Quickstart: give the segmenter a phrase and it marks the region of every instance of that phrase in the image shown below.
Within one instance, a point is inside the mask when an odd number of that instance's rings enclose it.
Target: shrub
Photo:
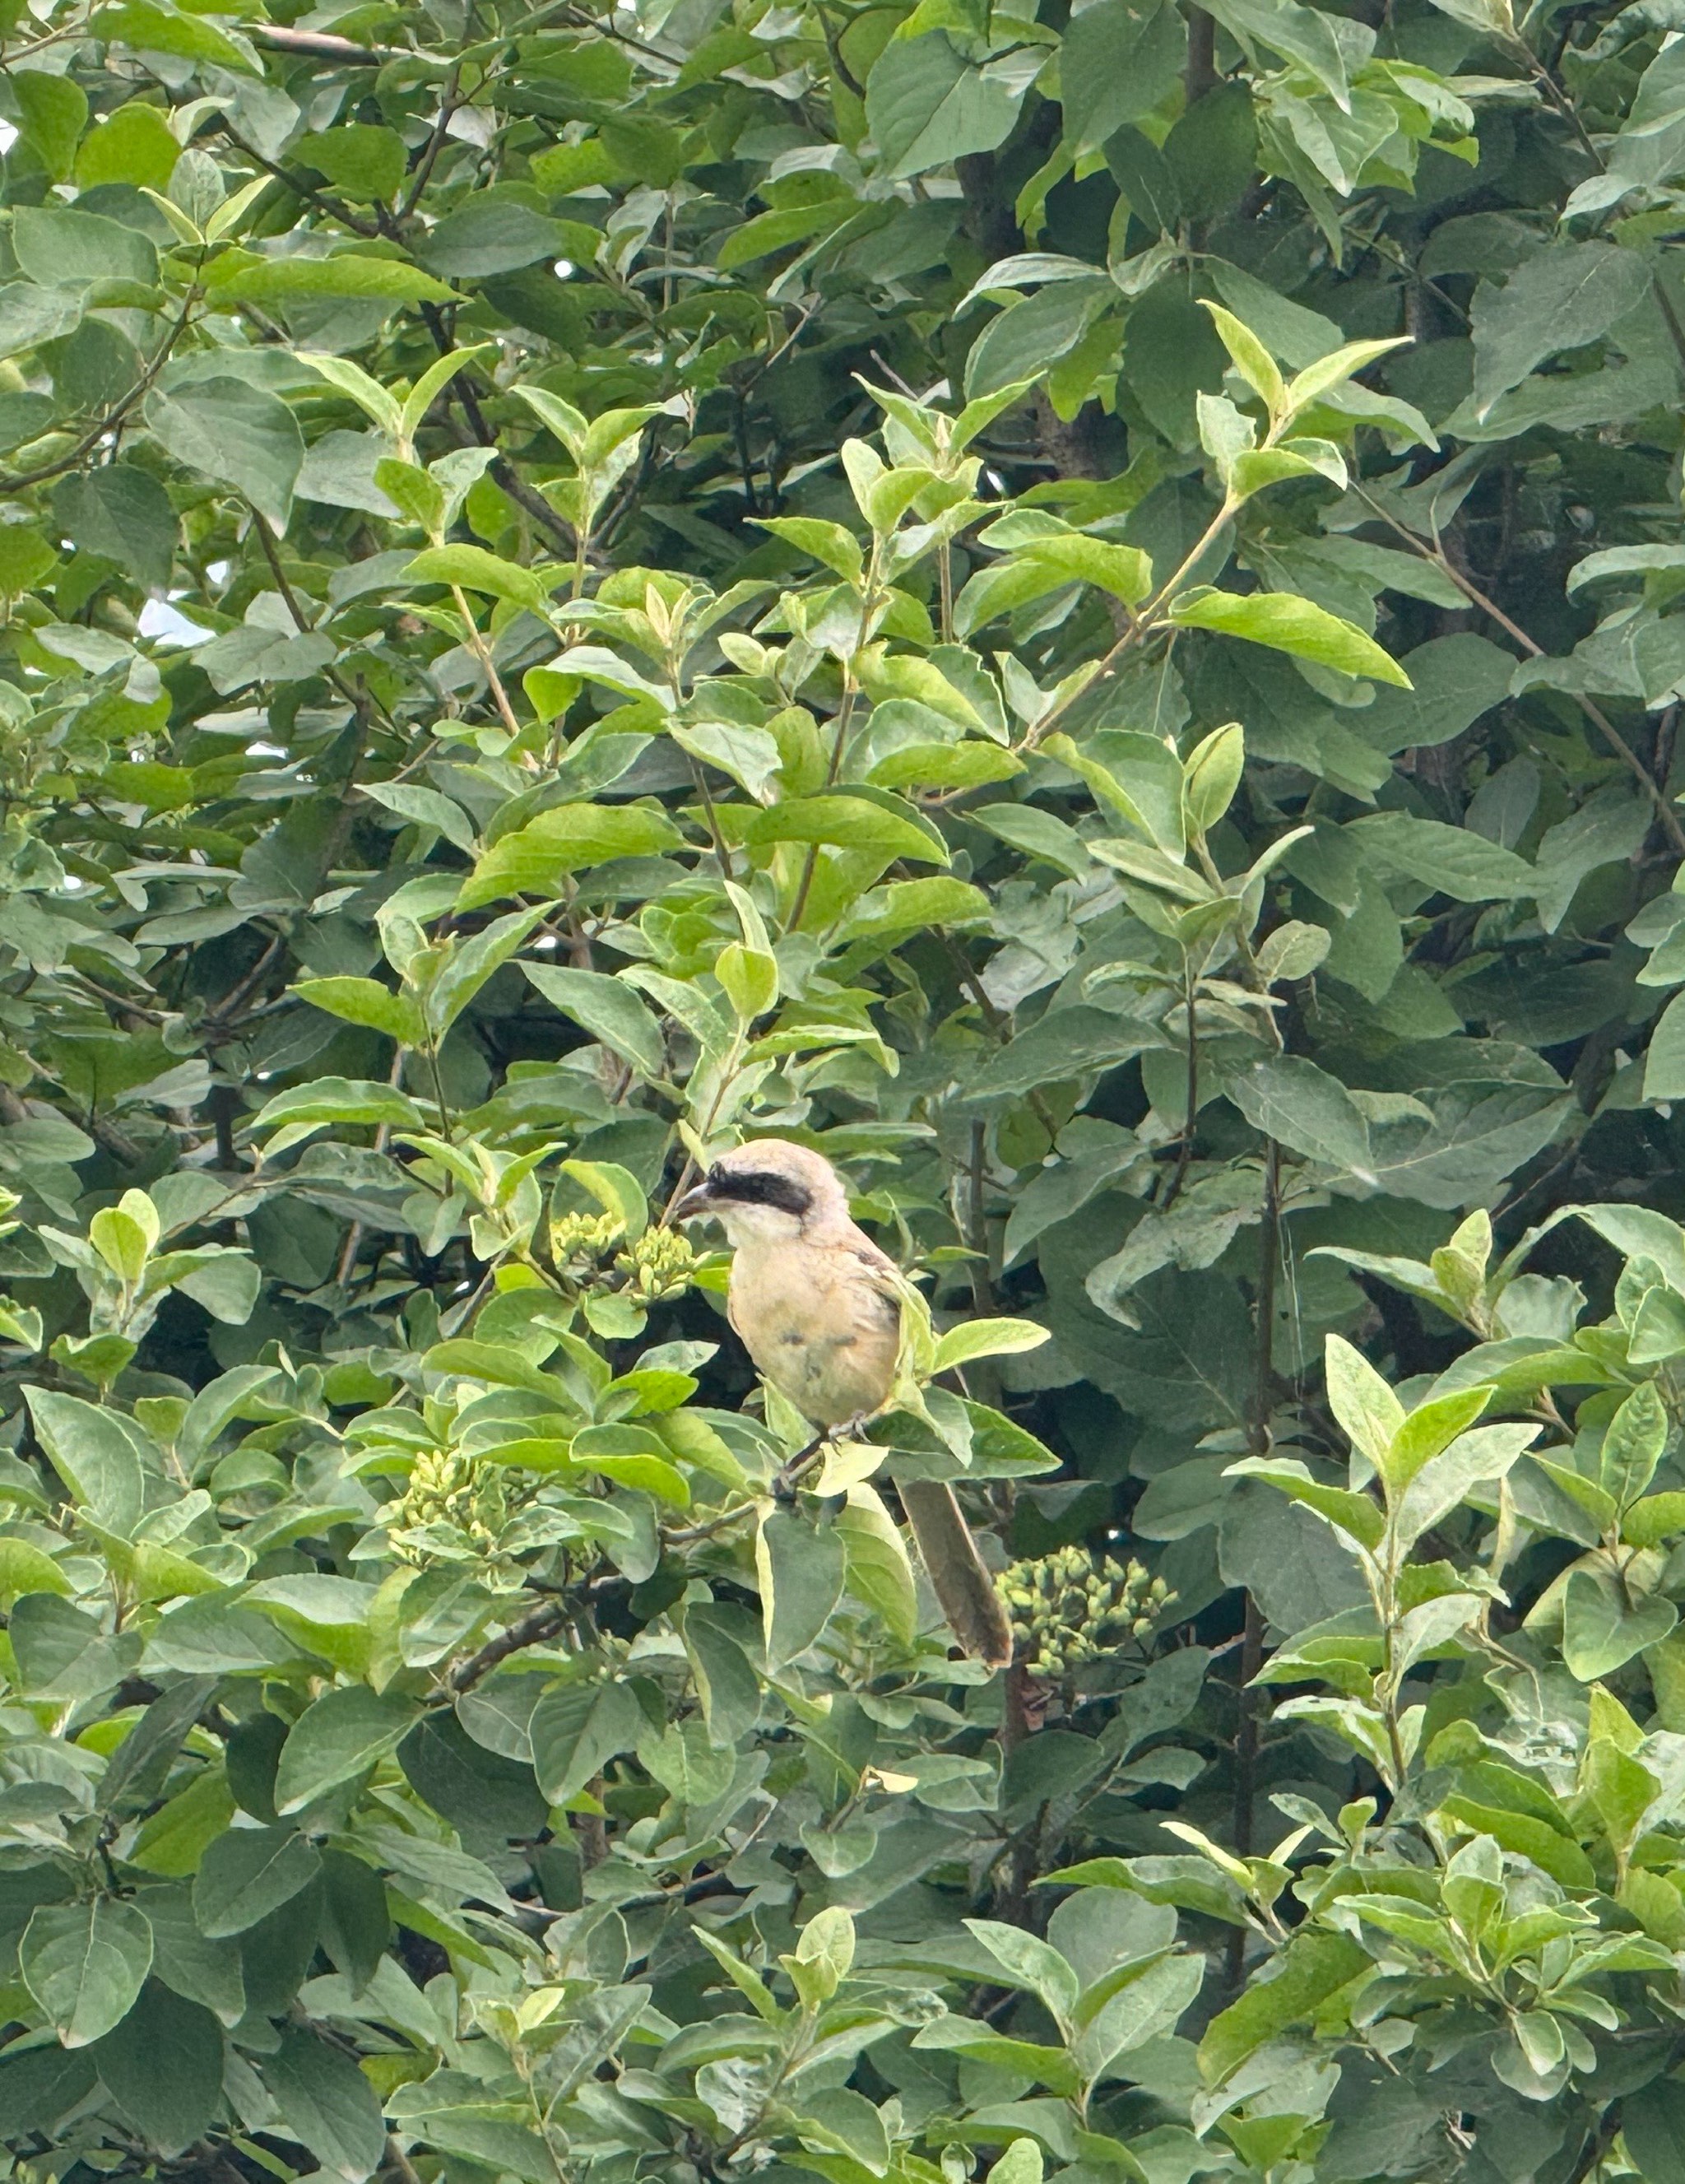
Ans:
[[[1683,2178],[1685,1240],[1675,1103],[1685,1095],[1677,768],[1682,93],[1667,10],[1265,5],[912,6],[229,8],[43,0],[4,11],[0,298],[0,2131],[26,2184],[123,2175],[355,2184],[993,2184]],[[726,1254],[676,1206],[723,1147],[770,1134],[822,1149],[909,1282],[893,1407],[821,1447],[726,1327]],[[896,1480],[954,1483],[1015,1628],[1010,1669],[965,1656],[904,1524]]]

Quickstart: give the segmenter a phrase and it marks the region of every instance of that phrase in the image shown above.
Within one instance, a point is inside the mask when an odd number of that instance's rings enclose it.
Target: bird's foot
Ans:
[[[787,1461],[775,1475],[771,1490],[775,1500],[783,1504],[793,1502],[797,1488],[804,1476],[820,1454],[827,1449],[833,1437],[835,1429],[825,1429]]]

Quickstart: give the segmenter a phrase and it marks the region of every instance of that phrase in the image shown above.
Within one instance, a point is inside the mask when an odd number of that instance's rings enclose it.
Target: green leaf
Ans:
[[[757,518],[759,527],[767,530],[803,554],[832,569],[847,582],[858,582],[864,569],[864,551],[858,539],[839,524],[811,517]]]
[[[303,443],[290,409],[277,398],[231,376],[217,376],[194,382],[175,394],[155,388],[147,399],[144,415],[147,428],[170,455],[189,469],[241,493],[278,533],[285,530],[289,518],[293,487],[303,460]]]
[[[1092,2016],[1074,2044],[1072,2052],[1085,2080],[1094,2083],[1109,2075],[1130,2076],[1128,2064],[1115,2073],[1111,2067],[1116,2061],[1168,2035],[1198,1996],[1206,1977],[1206,1960],[1198,1953],[1187,1952],[1169,1955],[1120,1986]]]
[[[381,2164],[387,2148],[385,2122],[375,2090],[351,2056],[296,2025],[283,2028],[276,2052],[261,2059],[261,2075],[289,2133],[305,2145],[327,2175],[345,2180],[345,2184],[360,2184]]]
[[[1284,408],[1285,385],[1273,358],[1254,332],[1231,312],[1206,298],[1202,300],[1235,368],[1270,412]]]
[[[1562,1657],[1571,1673],[1582,1682],[1594,1682],[1610,1675],[1649,1646],[1666,1638],[1679,1619],[1674,1603],[1652,1593],[1629,1599],[1613,1578],[1577,1568],[1570,1573],[1563,1597]]]
[[[458,300],[455,292],[446,283],[401,260],[340,252],[324,258],[272,259],[256,265],[245,265],[210,285],[216,303],[284,306],[297,299],[322,297],[369,299],[393,304],[450,303]]]
[[[298,148],[298,155],[316,169],[342,193],[360,202],[390,203],[403,186],[408,164],[403,140],[394,129],[365,124],[342,125],[304,137]]]
[[[1649,287],[1649,274],[1642,259],[1605,241],[1556,243],[1528,254],[1501,287],[1483,283],[1476,292],[1471,320],[1475,364],[1474,395],[1483,415],[1505,390],[1518,385],[1540,363],[1558,351],[1581,348],[1607,332],[1642,300]]]
[[[762,213],[730,231],[715,261],[721,271],[731,270],[835,228],[854,214],[859,207],[851,195]]]
[[[146,588],[162,590],[169,582],[179,522],[166,491],[158,480],[133,463],[118,462],[63,478],[53,493],[54,520],[80,548],[125,567]]]
[[[124,44],[142,52],[156,53],[248,74],[258,73],[248,51],[204,18],[163,4],[163,0],[121,0],[121,5],[100,7],[89,25],[94,36],[109,42]]]
[[[903,1644],[910,1644],[917,1634],[919,1611],[917,1588],[906,1542],[873,1488],[863,1483],[848,1488],[847,1503],[836,1519],[836,1529],[842,1537],[846,1555],[846,1590],[876,1613],[892,1635]]]
[[[81,142],[75,159],[75,180],[82,190],[116,182],[164,191],[182,149],[158,109],[137,98],[104,116]]]
[[[1361,1354],[1342,1337],[1330,1334],[1326,1340],[1325,1364],[1329,1402],[1337,1421],[1356,1449],[1383,1475],[1395,1438],[1405,1421],[1405,1412],[1395,1394]]]
[[[327,1691],[314,1701],[292,1728],[281,1752],[274,1791],[275,1811],[283,1817],[299,1811],[342,1783],[355,1779],[391,1752],[412,1724],[415,1711],[412,1702],[394,1693],[378,1693],[359,1685]]]
[[[409,995],[392,992],[371,978],[341,975],[302,980],[293,989],[302,1000],[337,1018],[375,1030],[406,1046],[420,1045],[425,1035],[425,1025],[420,1007]]]
[[[848,1572],[844,1543],[833,1529],[819,1529],[796,1515],[776,1509],[765,1518],[756,1535],[756,1564],[759,1584],[768,1666],[777,1670],[805,1652],[820,1635],[842,1596]]]
[[[461,911],[475,910],[501,898],[520,894],[559,897],[570,874],[620,857],[654,855],[679,844],[678,831],[663,812],[642,805],[614,808],[576,804],[556,806],[502,839],[481,857],[459,894],[457,907]]]
[[[1198,2044],[1200,2074],[1208,2085],[1221,2085],[1261,2046],[1313,2014],[1331,1995],[1371,1966],[1369,1953],[1348,1936],[1325,1931],[1300,1930],[1284,1950],[1279,1969],[1269,1981],[1254,1986],[1211,2021]]]
[[[1685,992],[1673,996],[1652,1030],[1646,1053],[1643,1095],[1647,1101],[1667,1101],[1685,1097]]]
[[[1538,877],[1524,859],[1470,830],[1399,812],[1389,812],[1353,822],[1349,839],[1360,855],[1373,858],[1387,877],[1408,878],[1460,901],[1499,900],[1531,895]]]
[[[926,863],[947,863],[948,850],[937,832],[909,813],[905,816],[864,798],[837,794],[804,797],[753,815],[744,829],[744,839],[755,847],[785,843],[828,844],[844,849],[868,851],[886,860],[903,858]]]
[[[555,258],[564,249],[566,232],[561,223],[549,219],[520,199],[486,194],[469,197],[433,226],[419,253],[435,272],[449,279],[484,279],[520,270],[545,258]]]
[[[370,782],[361,784],[363,794],[417,826],[431,828],[465,854],[471,855],[475,850],[477,839],[474,823],[459,803],[438,792],[411,783]]]
[[[1263,1477],[1292,1499],[1305,1504],[1363,1547],[1373,1550],[1379,1546],[1386,1530],[1383,1513],[1369,1496],[1317,1480],[1304,1464],[1294,1460],[1251,1458],[1227,1467],[1226,1475]]]
[[[548,597],[543,583],[533,571],[501,559],[480,547],[464,544],[433,548],[419,554],[409,563],[405,573],[410,582],[453,584],[515,603],[535,613],[542,613]]]
[[[85,2051],[65,2051],[55,2040],[34,2047],[18,2038],[0,2051],[0,2130],[9,2140],[53,2131],[72,2109],[81,2103],[95,2086],[94,2065]]]
[[[1296,4],[1296,0],[1226,0],[1215,12],[1220,23],[1242,40],[1256,39],[1272,50],[1299,64],[1316,79],[1343,112],[1349,107],[1343,48],[1326,16],[1317,9]]]
[[[1034,2138],[1026,2136],[1013,2138],[988,2172],[997,2184],[1043,2184],[1044,2167],[1041,2147]]]
[[[1628,2154],[1646,2184],[1685,2184],[1685,2082],[1671,2076],[1657,2077],[1624,2097],[1621,2108],[1621,2137]]]
[[[1229,1095],[1255,1128],[1311,1159],[1355,1174],[1360,1182],[1371,1178],[1373,1158],[1367,1119],[1343,1084],[1307,1058],[1279,1054],[1257,1061],[1229,1084]]]
[[[1133,607],[1146,599],[1152,589],[1152,563],[1143,550],[1073,533],[1037,538],[1020,550],[1059,582],[1081,581]]]
[[[134,229],[96,214],[55,206],[45,209],[21,208],[14,215],[11,240],[19,265],[32,279],[46,285],[88,286],[108,281],[149,286],[158,279],[157,255],[151,243]]]
[[[286,1089],[271,1098],[253,1120],[253,1128],[306,1127],[327,1123],[381,1124],[410,1129],[422,1128],[425,1118],[420,1109],[395,1088],[363,1081],[325,1077],[309,1084]]]
[[[1204,587],[1179,595],[1171,604],[1170,617],[1177,626],[1211,630],[1297,655],[1354,677],[1366,677],[1404,688],[1410,687],[1406,673],[1383,649],[1352,624],[1306,599],[1282,593],[1262,592],[1243,595]]]
[[[1621,1524],[1621,1537],[1630,1544],[1640,1547],[1656,1546],[1685,1530],[1685,1492],[1676,1490],[1645,1496],[1627,1507]]]
[[[298,1895],[319,1873],[320,1858],[311,1843],[287,1826],[233,1830],[214,1840],[206,1850],[193,1885],[193,1908],[202,1933],[209,1939],[245,1932]]]
[[[1411,1411],[1396,1433],[1381,1471],[1392,1496],[1401,1493],[1431,1460],[1438,1457],[1484,1413],[1494,1391],[1488,1386],[1478,1385],[1425,1401]]]
[[[76,149],[88,118],[89,104],[86,92],[72,78],[34,69],[18,71],[11,81],[19,117],[19,131],[55,182],[67,181],[75,164]]]
[[[177,2156],[206,2135],[220,2110],[225,2055],[223,2031],[211,2011],[178,1994],[155,1977],[148,1981],[136,2008],[94,2047],[93,2056],[102,2079],[128,2123],[149,2146],[168,2157]]]
[[[66,1596],[74,1591],[70,1582],[51,1555],[30,1541],[8,1535],[0,1538],[0,1603],[9,1608],[20,1596],[33,1593],[51,1593]]]
[[[149,1802],[157,1797],[185,1740],[216,1691],[216,1680],[209,1675],[187,1678],[156,1697],[127,1733],[108,1763],[99,1786],[97,1803],[104,1813],[117,1811],[125,1802]]]
[[[947,1330],[938,1340],[931,1369],[933,1376],[987,1356],[1018,1354],[1038,1348],[1049,1339],[1048,1329],[1031,1321],[1009,1318],[987,1318],[966,1320]]]
[[[648,1203],[642,1186],[632,1173],[620,1163],[574,1159],[561,1163],[561,1172],[572,1178],[605,1211],[614,1215],[631,1240],[642,1236],[648,1220]]]
[[[997,78],[992,80],[963,58],[943,32],[905,39],[893,38],[883,47],[867,79],[865,108],[867,124],[892,180],[904,180],[972,153],[992,151],[1004,142],[1013,126],[1023,92]]]
[[[1080,1989],[1077,1974],[1055,1947],[1020,1928],[995,1920],[967,1919],[963,1923],[1007,1973],[1010,1983],[1037,1995],[1058,2023],[1067,2030],[1076,2011]]]
[[[573,1684],[557,1686],[542,1695],[531,1718],[530,1733],[534,1763],[541,1789],[553,1805],[561,1805],[586,1788],[612,1758],[635,1747],[644,1730],[644,1718],[630,1691],[620,1684]]]
[[[34,1910],[19,1947],[19,1964],[25,1985],[67,2048],[83,2048],[100,2039],[125,2017],[137,1998],[153,1960],[153,1932],[143,1914],[131,1902],[103,1896],[74,1905],[44,1905]]]
[[[1065,139],[1071,146],[1099,148],[1120,129],[1152,112],[1175,82],[1186,47],[1174,9],[1165,5],[1132,3],[1132,0],[1100,0],[1071,17],[1061,46],[1059,76]]]
[[[1669,1419],[1655,1384],[1644,1382],[1621,1404],[1606,1429],[1601,1457],[1601,1485],[1624,1512],[1645,1492],[1661,1460],[1669,1437]]]

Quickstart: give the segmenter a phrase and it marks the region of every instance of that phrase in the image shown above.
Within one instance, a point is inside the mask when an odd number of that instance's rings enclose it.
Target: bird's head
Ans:
[[[680,1202],[676,1212],[680,1219],[713,1217],[720,1221],[731,1244],[783,1242],[848,1218],[846,1190],[832,1165],[816,1151],[787,1140],[769,1137],[725,1152]]]

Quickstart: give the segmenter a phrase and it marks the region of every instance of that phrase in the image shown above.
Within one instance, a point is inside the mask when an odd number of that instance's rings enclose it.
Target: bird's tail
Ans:
[[[945,1482],[909,1479],[897,1482],[901,1502],[942,1609],[965,1653],[997,1668],[1007,1665],[1012,1658],[1013,1641],[1009,1618],[951,1486]]]

